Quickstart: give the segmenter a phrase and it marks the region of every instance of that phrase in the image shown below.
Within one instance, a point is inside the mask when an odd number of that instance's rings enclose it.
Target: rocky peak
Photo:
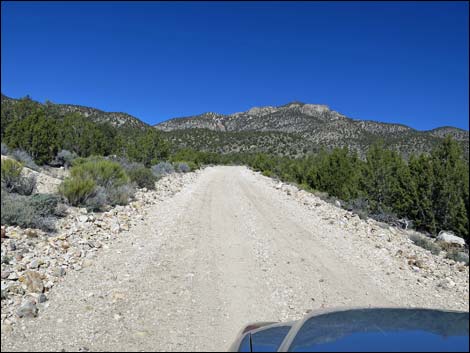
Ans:
[[[327,105],[313,104],[304,104],[300,109],[301,113],[308,115],[315,116],[313,115],[318,115],[318,113],[322,113],[330,111],[330,109]]]
[[[250,109],[246,112],[247,115],[256,116],[261,116],[272,113],[278,110],[278,108],[271,106],[265,106],[263,107],[254,107]]]
[[[291,108],[300,107],[304,105],[305,105],[305,103],[298,101],[294,101],[290,102],[284,105],[278,107],[281,108]]]

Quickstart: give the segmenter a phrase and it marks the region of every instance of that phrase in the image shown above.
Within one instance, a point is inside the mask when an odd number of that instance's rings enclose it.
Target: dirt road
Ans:
[[[24,320],[14,332],[2,336],[2,350],[50,350],[151,351],[226,350],[242,326],[253,321],[274,321],[298,319],[311,309],[340,306],[419,306],[423,302],[419,295],[409,295],[398,290],[407,286],[406,280],[399,284],[379,277],[367,268],[372,267],[368,260],[352,254],[339,255],[345,235],[329,222],[266,183],[262,177],[242,167],[218,167],[206,169],[197,180],[172,198],[155,205],[150,217],[102,252],[93,264],[79,272],[72,273],[51,292],[49,307],[34,319]]]

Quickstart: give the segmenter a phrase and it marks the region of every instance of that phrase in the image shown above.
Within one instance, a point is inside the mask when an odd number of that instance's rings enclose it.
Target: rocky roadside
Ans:
[[[422,306],[433,306],[440,301],[440,308],[463,310],[468,311],[469,303],[469,266],[462,262],[446,258],[446,250],[437,255],[415,244],[410,238],[417,235],[423,237],[425,236],[411,229],[403,229],[380,222],[370,218],[362,219],[356,214],[323,200],[319,197],[295,186],[277,181],[255,172],[275,189],[284,193],[286,198],[293,198],[308,209],[312,210],[331,226],[332,233],[338,230],[347,237],[343,242],[335,242],[338,257],[349,258],[353,256],[358,258],[357,264],[365,263],[360,259],[367,259],[367,268],[363,268],[375,278],[378,284],[392,281],[397,284],[396,291],[406,293],[427,293],[428,302],[423,302]],[[406,288],[398,288],[399,283],[406,286]],[[323,241],[328,242],[328,235]],[[329,229],[324,230],[328,234]]]
[[[162,178],[156,184],[156,190],[140,189],[135,195],[135,200],[128,205],[115,207],[106,212],[100,213],[89,213],[86,209],[71,207],[67,210],[67,216],[58,220],[56,224],[57,232],[49,233],[35,229],[23,229],[11,226],[2,227],[1,240],[1,330],[9,331],[23,317],[36,317],[45,308],[49,305],[48,298],[55,285],[64,279],[69,271],[79,271],[83,268],[89,266],[99,254],[100,249],[108,247],[109,243],[115,239],[128,233],[121,234],[129,230],[140,222],[144,221],[148,210],[153,204],[170,197],[179,191],[186,184],[196,179],[199,171],[183,174],[173,174]]]

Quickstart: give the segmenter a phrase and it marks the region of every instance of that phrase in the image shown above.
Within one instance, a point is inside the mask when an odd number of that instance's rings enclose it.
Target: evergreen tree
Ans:
[[[429,156],[423,154],[418,157],[412,155],[410,158],[409,165],[411,180],[411,203],[408,211],[409,217],[414,221],[416,228],[429,231],[432,233],[436,233],[436,223],[433,202],[434,176],[432,160]]]
[[[52,160],[58,151],[58,145],[57,126],[56,122],[51,119],[46,117],[43,109],[38,108],[33,113],[22,119],[17,118],[5,129],[5,140],[8,145],[13,148],[19,148],[26,151],[40,164],[48,162]]]
[[[468,179],[468,167],[463,159],[462,152],[458,144],[448,136],[431,154],[435,181],[432,196],[436,222],[438,229],[451,230],[468,239]]]
[[[376,213],[391,212],[404,216],[411,203],[410,188],[410,175],[406,164],[397,152],[389,150],[383,148],[383,144],[379,142],[372,145],[367,153],[366,162],[362,170],[361,183],[361,187],[364,191],[369,203],[372,212]]]

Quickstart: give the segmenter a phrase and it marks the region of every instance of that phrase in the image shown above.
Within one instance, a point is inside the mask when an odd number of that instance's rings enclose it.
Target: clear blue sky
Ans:
[[[197,114],[208,111],[230,113],[246,110],[254,106],[281,105],[294,100],[328,105],[333,109],[354,118],[403,123],[418,129],[426,129],[447,125],[468,129],[469,101],[469,6],[467,2],[332,2],[328,3],[318,2],[180,2],[176,3],[152,2],[41,2],[6,2],[1,5],[2,93],[17,98],[28,94],[42,102],[47,99],[57,103],[71,103],[95,107],[108,111],[128,112],[151,124],[173,117]]]

